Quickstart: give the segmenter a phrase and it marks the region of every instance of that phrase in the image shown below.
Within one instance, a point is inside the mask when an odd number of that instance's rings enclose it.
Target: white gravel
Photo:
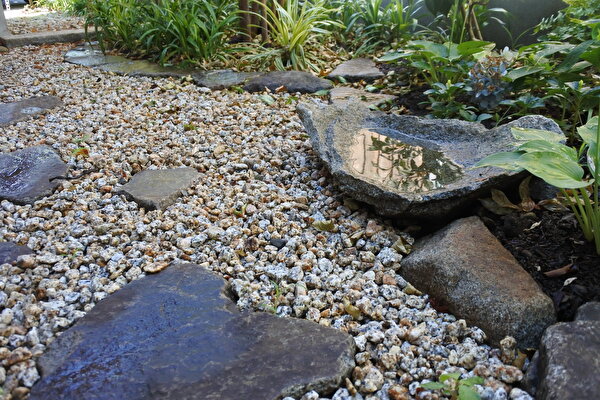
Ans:
[[[83,28],[84,20],[82,17],[68,15],[64,13],[41,8],[33,8],[18,6],[5,11],[5,15],[8,28],[11,33],[16,35],[30,33],[65,30],[72,29]]]
[[[20,266],[0,265],[0,380],[6,393],[24,396],[38,377],[35,361],[54,337],[91,309],[95,303],[151,270],[158,269],[173,261],[184,260],[204,265],[228,278],[239,298],[239,308],[269,310],[280,315],[306,318],[353,334],[358,348],[356,371],[332,399],[439,399],[445,396],[418,388],[421,382],[435,379],[443,372],[477,373],[487,378],[485,386],[479,388],[485,400],[530,399],[525,393],[511,387],[523,376],[519,369],[502,363],[509,356],[485,345],[483,332],[448,314],[438,312],[401,277],[399,241],[402,234],[388,222],[345,202],[314,155],[294,109],[297,99],[287,94],[273,95],[278,102],[270,107],[253,95],[224,91],[210,92],[184,81],[122,77],[61,62],[67,45],[15,49],[0,58],[0,103],[48,94],[62,97],[65,107],[3,129],[0,139],[0,151],[7,152],[42,143],[52,146],[71,167],[73,176],[95,166],[99,171],[65,183],[55,194],[31,206],[18,206],[3,200],[0,209],[0,240],[29,245],[37,256],[21,259]],[[142,169],[185,166],[195,167],[204,175],[188,194],[166,210],[147,212],[112,191]],[[313,221],[333,220],[334,232],[319,231],[312,226]],[[88,148],[90,157],[72,155],[78,146]],[[280,250],[269,243],[274,239],[288,240]],[[319,394],[309,393],[301,399],[319,399]]]

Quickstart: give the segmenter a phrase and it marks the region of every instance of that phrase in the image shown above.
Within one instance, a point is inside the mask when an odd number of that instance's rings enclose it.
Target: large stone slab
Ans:
[[[329,79],[337,80],[340,77],[349,82],[362,81],[360,80],[373,81],[384,77],[384,74],[377,67],[373,60],[366,58],[357,58],[342,63],[335,68],[328,76]]]
[[[360,101],[367,106],[378,106],[387,102],[395,100],[397,96],[381,93],[372,93],[362,90],[349,87],[335,87],[329,93],[331,102],[334,104],[344,105],[350,102]]]
[[[231,70],[215,70],[211,71],[206,71],[194,74],[193,77],[194,81],[198,86],[207,87],[213,90],[221,90],[229,88],[233,86],[242,86],[247,81],[262,75],[262,73],[256,72],[238,72]]]
[[[60,180],[55,178],[67,175],[68,167],[49,146],[33,146],[16,152],[0,154],[0,200],[5,199],[17,204],[29,204],[51,194],[60,184]]]
[[[273,92],[280,88],[285,88],[285,91],[292,93],[300,92],[301,93],[313,93],[322,90],[328,90],[333,87],[332,83],[328,80],[316,77],[308,72],[296,71],[272,71],[251,80],[244,86],[245,91],[256,92],[264,91],[266,87]]]
[[[527,388],[538,400],[589,399],[600,399],[600,339],[600,303],[589,303],[580,308],[576,321],[565,323],[559,323],[548,328],[543,336],[539,350],[534,357],[525,377]]]
[[[345,333],[304,320],[281,318],[265,313],[240,313],[227,294],[227,286],[223,279],[195,264],[171,266],[159,274],[147,276],[128,285],[99,303],[85,316],[53,342],[38,364],[42,379],[32,388],[30,400],[65,399],[107,400],[112,399],[145,400],[155,399],[202,400],[232,400],[236,399],[273,400],[288,396],[300,397],[305,391],[314,390],[325,395],[336,389],[354,366],[354,340]]]
[[[129,200],[133,200],[141,206],[149,210],[163,209],[174,203],[182,194],[182,192],[191,186],[200,176],[197,170],[193,168],[178,168],[174,169],[152,170],[142,171],[133,176],[131,180],[117,190],[117,194],[124,194]]]
[[[22,255],[32,254],[33,252],[29,247],[21,245],[17,245],[11,242],[0,242],[0,264],[8,263],[12,263],[17,261],[18,257]]]
[[[43,96],[39,97],[34,97],[20,101],[11,103],[4,103],[0,104],[0,126],[7,125],[30,118],[32,116],[63,105],[63,103],[60,98],[53,96]]]
[[[83,40],[86,36],[84,29],[68,29],[70,30],[53,31],[29,33],[25,34],[13,35],[8,32],[0,33],[0,44],[2,44],[9,48],[12,48],[29,45],[38,45],[56,43],[77,42]],[[89,36],[93,37],[94,33],[89,31]]]
[[[401,274],[418,289],[432,296],[439,302],[446,305],[453,314],[482,329],[495,346],[507,335],[515,338],[520,348],[536,348],[545,328],[555,322],[555,315],[552,300],[543,293],[536,283],[484,225],[478,217],[470,217],[456,221],[439,231],[416,242],[410,255],[403,260],[401,266]]]
[[[398,116],[370,110],[359,101],[341,104],[324,105],[318,104],[299,104],[297,111],[310,137],[313,148],[329,169],[340,189],[352,197],[371,205],[382,215],[401,218],[405,221],[410,220],[442,222],[450,220],[487,193],[491,187],[505,187],[519,180],[521,174],[496,168],[470,169],[476,162],[490,154],[515,148],[511,127],[525,127],[551,130],[561,132],[556,123],[549,119],[539,116],[529,116],[490,131],[480,124],[456,120],[425,119],[413,116]]]

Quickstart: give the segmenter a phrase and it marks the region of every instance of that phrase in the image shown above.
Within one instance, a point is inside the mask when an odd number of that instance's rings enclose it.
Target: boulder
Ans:
[[[194,264],[172,265],[157,275],[150,275],[133,282],[100,302],[84,317],[55,340],[39,360],[38,365],[42,378],[32,389],[30,400],[84,399],[88,400],[113,399],[144,400],[156,399],[201,400],[227,400],[232,399],[274,400],[289,396],[298,398],[312,389],[325,395],[337,389],[354,367],[354,341],[349,334],[305,320],[277,317],[268,313],[239,312],[229,294],[228,286],[222,278]]]
[[[575,321],[555,324],[547,329],[542,338],[539,350],[535,355],[525,377],[526,388],[539,400],[588,399],[600,399],[600,356],[600,303],[588,303],[580,308]]]
[[[342,105],[354,101],[360,101],[367,106],[378,106],[387,102],[395,100],[398,96],[380,93],[372,93],[362,90],[349,87],[335,87],[330,92],[330,99],[333,104],[338,104]]]
[[[221,90],[229,88],[233,86],[242,86],[247,81],[262,75],[262,73],[256,72],[238,72],[231,70],[215,70],[211,71],[206,71],[194,74],[193,77],[194,81],[198,86],[207,87],[213,90]]]
[[[328,76],[329,79],[338,80],[340,77],[349,82],[354,82],[363,80],[368,82],[385,77],[384,74],[377,67],[373,60],[366,58],[356,58],[342,63],[335,68]]]
[[[244,90],[251,92],[261,92],[266,88],[273,92],[283,87],[287,92],[292,93],[300,92],[301,93],[313,93],[322,90],[328,90],[333,87],[332,83],[328,80],[316,77],[308,72],[296,71],[273,71],[252,79],[245,84]]]
[[[117,194],[123,194],[130,200],[132,200],[148,210],[163,209],[174,203],[182,194],[188,188],[201,176],[195,168],[177,168],[175,169],[151,170],[142,171],[133,176],[131,180],[126,184],[117,189]]]
[[[545,328],[555,322],[554,306],[551,299],[543,293],[536,283],[477,217],[470,217],[458,220],[437,232],[416,242],[411,253],[401,262],[401,275],[418,289],[428,294],[447,307],[453,314],[482,329],[492,344],[497,345],[507,335],[515,338],[520,348],[536,348]]]
[[[385,216],[402,218],[405,223],[409,220],[441,222],[453,219],[475,202],[477,198],[485,196],[491,187],[504,188],[519,181],[523,174],[491,167],[471,169],[476,162],[493,153],[514,149],[514,140],[511,133],[511,127],[522,127],[544,129],[561,132],[557,124],[550,119],[540,116],[528,116],[498,128],[489,130],[480,124],[456,120],[429,119],[412,116],[391,115],[371,110],[359,101],[340,104],[299,104],[297,111],[310,137],[313,149],[329,169],[339,188],[349,196],[373,206],[377,212]]]
[[[9,242],[0,242],[0,264],[8,263],[12,263],[17,261],[18,257],[22,255],[32,254],[33,252],[29,247],[21,245],[17,245],[13,243]]]
[[[65,176],[69,168],[49,146],[34,146],[10,153],[0,154],[0,200],[5,199],[17,204],[30,204],[52,193],[60,184],[59,177]]]
[[[63,103],[60,98],[53,96],[43,96],[39,97],[34,97],[20,101],[11,103],[4,103],[0,104],[0,126],[7,125],[30,118],[32,116],[63,105]]]

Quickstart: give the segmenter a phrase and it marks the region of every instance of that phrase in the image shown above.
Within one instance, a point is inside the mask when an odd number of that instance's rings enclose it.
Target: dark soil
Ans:
[[[600,299],[600,256],[597,255],[593,244],[585,240],[573,214],[569,212],[553,212],[542,210],[536,210],[532,213],[517,213],[505,216],[498,216],[482,209],[479,213],[485,223],[524,268],[537,282],[545,293],[553,299],[559,321],[572,321],[578,307],[587,302]],[[549,277],[543,273],[565,267],[570,270],[561,276]],[[531,228],[539,222],[538,226]]]

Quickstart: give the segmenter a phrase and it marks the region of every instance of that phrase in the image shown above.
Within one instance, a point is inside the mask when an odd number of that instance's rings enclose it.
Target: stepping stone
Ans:
[[[208,71],[194,74],[193,77],[194,81],[198,86],[207,87],[213,90],[221,90],[229,88],[233,86],[240,86],[250,79],[252,79],[262,75],[262,73],[256,72],[238,72],[231,70],[215,70],[213,71]]]
[[[117,63],[128,61],[126,57],[107,55],[103,54],[101,50],[93,46],[85,45],[70,50],[65,54],[64,59],[65,62],[88,67],[94,67],[106,64]]]
[[[307,72],[297,71],[272,71],[256,78],[252,79],[244,86],[244,90],[251,92],[262,92],[267,88],[273,92],[282,86],[288,93],[313,93],[318,91],[331,89],[333,86],[331,82],[325,79],[319,78]]]
[[[117,190],[117,194],[123,194],[130,200],[134,201],[148,210],[163,209],[174,203],[183,193],[187,189],[201,176],[195,168],[177,168],[175,169],[151,170],[142,171],[134,175],[128,183]]]
[[[0,126],[7,125],[30,118],[31,116],[39,114],[47,110],[55,108],[64,105],[60,98],[53,96],[43,96],[41,97],[34,97],[21,101],[10,103],[0,103]]]
[[[150,275],[133,282],[100,302],[84,317],[55,340],[39,360],[38,365],[42,378],[32,389],[30,400],[93,399],[97,400],[122,399],[235,400],[239,399],[274,400],[289,396],[298,398],[311,389],[325,395],[335,391],[354,367],[354,341],[348,334],[304,320],[281,318],[262,312],[239,312],[229,295],[228,286],[222,278],[194,264],[172,265],[157,275]]]
[[[60,158],[49,146],[35,146],[10,153],[0,154],[0,200],[5,199],[17,204],[30,204],[51,194],[60,184],[60,180],[56,178],[65,176],[68,170],[68,166]]]
[[[395,100],[397,96],[379,93],[371,93],[363,90],[347,87],[335,87],[330,92],[330,99],[333,104],[346,104],[351,101],[360,101],[367,106],[378,106],[387,102]]]
[[[452,220],[468,209],[492,188],[503,188],[517,183],[523,176],[522,172],[509,171],[496,168],[471,168],[484,157],[497,152],[514,150],[515,146],[511,128],[516,127],[544,129],[560,133],[560,129],[554,121],[541,116],[528,116],[489,131],[482,124],[450,119],[445,120],[393,115],[371,110],[361,101],[349,101],[342,104],[325,105],[308,103],[298,105],[297,111],[309,136],[314,150],[330,171],[338,187],[350,197],[371,205],[381,215],[401,219],[403,223],[439,223]]]
[[[492,344],[497,345],[505,336],[513,336],[520,348],[536,348],[545,328],[555,322],[554,306],[551,299],[543,293],[533,278],[528,274],[485,226],[477,216],[458,220],[439,231],[416,242],[411,253],[401,263],[402,276],[418,289],[428,294],[449,308],[450,312],[483,330]]]
[[[556,324],[547,329],[542,338],[540,348],[533,358],[524,380],[526,389],[539,400],[588,399],[600,399],[600,382],[597,378],[600,374],[600,303],[586,303],[579,309],[576,321]]]
[[[364,80],[365,81],[373,81],[384,77],[384,75],[377,67],[373,60],[366,58],[357,58],[342,63],[335,68],[328,76],[329,79],[336,80],[340,77],[344,78],[347,82],[352,82]]]
[[[19,256],[23,255],[32,254],[34,250],[32,250],[26,246],[19,245],[9,242],[0,242],[0,264],[9,263],[9,264],[15,262]]]

